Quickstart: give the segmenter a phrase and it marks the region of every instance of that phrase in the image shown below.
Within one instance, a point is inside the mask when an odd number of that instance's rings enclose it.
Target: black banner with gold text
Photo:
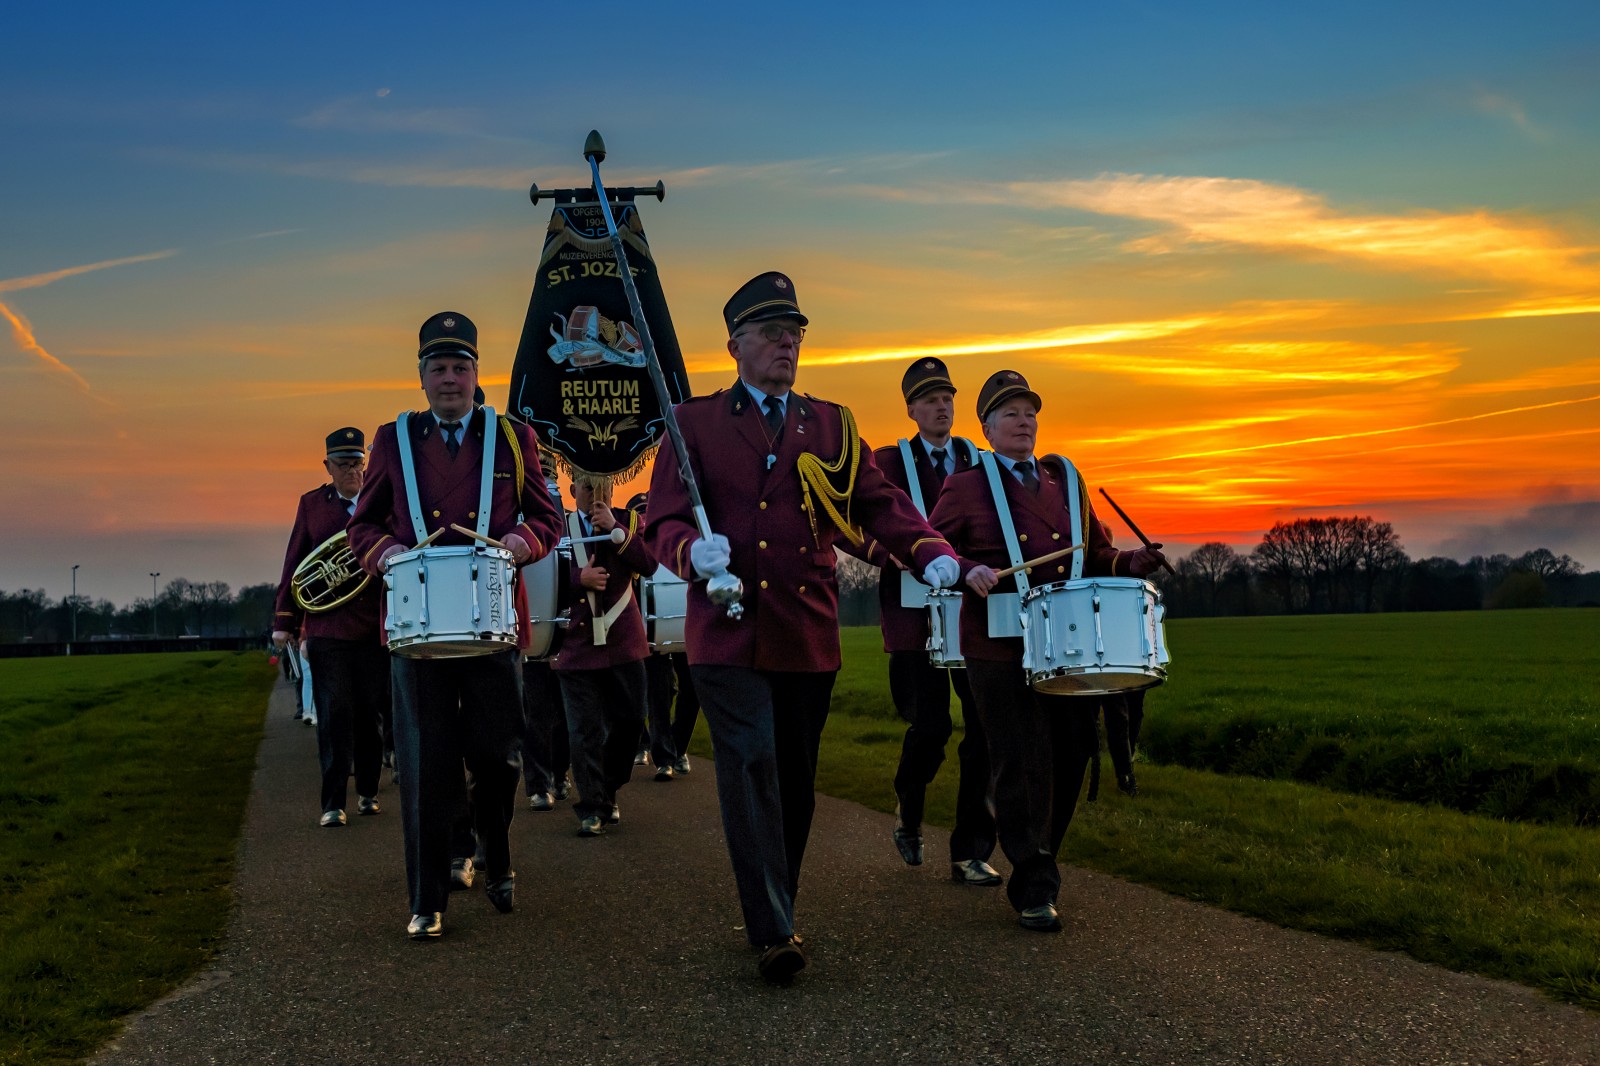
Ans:
[[[663,416],[646,367],[646,357],[598,201],[562,203],[559,197],[551,216],[512,373],[509,411],[535,428],[545,451],[567,471],[627,480],[642,470],[665,435]],[[613,201],[612,207],[657,356],[674,404],[690,395],[683,361],[658,274],[634,203]]]

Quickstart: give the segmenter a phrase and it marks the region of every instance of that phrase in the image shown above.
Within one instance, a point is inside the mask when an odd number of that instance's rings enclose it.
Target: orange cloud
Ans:
[[[13,311],[3,303],[0,303],[0,317],[4,317],[10,325],[13,337],[20,349],[35,356],[50,370],[64,375],[73,382],[76,387],[87,394],[91,391],[88,382],[68,365],[48,352],[39,344],[34,335],[30,324],[25,317]]]
[[[1297,188],[1244,179],[1112,174],[1089,180],[1013,183],[1006,187],[1007,198],[1015,202],[1044,203],[1114,216],[1144,219],[1174,226],[1179,241],[1227,243],[1346,256],[1393,267],[1485,276],[1571,289],[1600,283],[1600,271],[1593,265],[1594,248],[1572,243],[1563,233],[1541,223],[1480,211],[1461,213],[1420,212],[1404,215],[1343,213],[1329,206],[1324,198]],[[1139,242],[1137,249],[1151,252],[1171,249],[1171,243],[1158,238]]]
[[[1459,386],[1455,390],[1459,395],[1492,394],[1560,388],[1600,385],[1600,359],[1590,359],[1558,366],[1544,367],[1528,371],[1513,378],[1481,382]]]

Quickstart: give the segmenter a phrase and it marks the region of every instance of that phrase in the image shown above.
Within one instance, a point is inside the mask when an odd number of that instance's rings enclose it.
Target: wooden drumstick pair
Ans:
[[[1053,561],[1082,549],[1084,544],[1079,543],[1034,559],[995,572],[996,579],[1002,579],[1024,570]]]

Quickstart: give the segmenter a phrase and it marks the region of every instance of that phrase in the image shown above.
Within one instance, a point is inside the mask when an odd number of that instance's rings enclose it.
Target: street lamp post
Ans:
[[[149,576],[152,578],[152,637],[158,637],[157,609],[156,604],[157,590],[156,579],[160,577],[160,572],[150,572]]]
[[[76,643],[78,638],[77,617],[78,609],[76,591],[76,574],[81,564],[74,564],[71,569],[72,585],[72,642]]]

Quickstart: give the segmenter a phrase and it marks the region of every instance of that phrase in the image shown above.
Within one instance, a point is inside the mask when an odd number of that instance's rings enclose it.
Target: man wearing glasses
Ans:
[[[680,404],[676,413],[713,535],[702,539],[674,449],[662,448],[653,473],[645,538],[652,555],[690,583],[685,635],[691,675],[712,735],[719,800],[749,943],[761,952],[757,969],[769,982],[784,983],[807,963],[793,926],[794,900],[813,813],[816,760],[840,658],[835,542],[875,539],[937,588],[954,583],[960,570],[950,546],[921,518],[906,494],[887,481],[858,435],[848,408],[792,392],[808,319],[800,312],[791,279],[769,271],[743,285],[723,308],[738,379],[730,388]],[[742,617],[734,618],[708,598],[704,578],[726,569],[742,581]]]
[[[290,579],[301,562],[327,539],[345,530],[364,483],[366,460],[363,432],[350,426],[327,435],[324,466],[332,481],[301,496],[276,599],[273,642],[280,649],[290,640],[305,636],[317,716],[316,726],[321,774],[321,827],[345,826],[349,779],[353,765],[360,816],[379,814],[377,797],[385,739],[383,723],[390,700],[388,653],[378,640],[380,581],[370,581],[352,600],[330,610],[307,614],[295,600]]]

